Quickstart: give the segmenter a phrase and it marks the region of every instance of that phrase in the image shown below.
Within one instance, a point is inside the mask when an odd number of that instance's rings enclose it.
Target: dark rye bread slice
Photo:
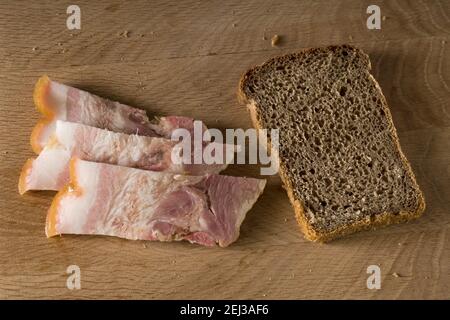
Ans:
[[[274,58],[246,72],[240,81],[239,96],[249,107],[255,128],[280,129],[279,154],[280,174],[294,208],[298,222],[307,239],[323,242],[364,229],[372,229],[378,226],[407,221],[420,216],[425,208],[425,202],[410,166],[402,152],[387,103],[378,84],[369,72],[371,68],[369,58],[363,51],[348,45],[309,49],[301,52]]]

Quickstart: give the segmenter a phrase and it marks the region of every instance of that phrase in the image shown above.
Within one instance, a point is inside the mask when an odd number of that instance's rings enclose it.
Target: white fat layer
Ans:
[[[58,233],[64,233],[81,234],[86,233],[85,229],[89,216],[90,210],[96,199],[98,187],[98,181],[100,170],[100,166],[96,166],[95,163],[91,163],[82,161],[76,161],[75,176],[79,190],[72,190],[62,198],[58,208],[58,220],[56,230],[57,228]],[[76,194],[81,191],[81,195]]]
[[[107,162],[125,166],[137,166],[139,162],[145,163],[145,160],[150,157],[146,154],[151,148],[152,138],[122,134],[103,130],[96,133],[95,138],[89,149],[89,152],[92,156],[108,160]]]
[[[41,131],[39,138],[39,143],[42,148],[44,148],[53,133],[54,133],[55,129],[55,120],[53,120],[44,126],[42,133]]]
[[[55,131],[56,126],[55,119],[66,119],[67,115],[67,109],[66,105],[67,97],[68,87],[62,84],[56,82],[50,81],[48,98],[51,100],[52,109],[55,113],[55,118],[48,124],[44,127],[39,139],[39,144],[43,149],[47,143],[52,135]]]
[[[68,89],[70,89],[65,85],[57,82],[51,81],[50,84],[50,90],[49,94],[51,98],[54,107],[56,107],[56,111],[55,109],[57,119],[66,119],[67,117],[67,108],[66,106]]]
[[[70,154],[64,148],[53,148],[45,147],[38,157],[34,160],[29,174],[27,177],[27,190],[59,190],[58,179],[60,174],[65,171],[70,159]]]
[[[72,150],[75,144],[78,143],[83,143],[83,141],[75,141],[75,134],[76,130],[79,125],[79,124],[74,123],[65,121],[58,120],[57,122],[56,120],[56,125],[55,136],[59,143],[63,146],[68,150]]]

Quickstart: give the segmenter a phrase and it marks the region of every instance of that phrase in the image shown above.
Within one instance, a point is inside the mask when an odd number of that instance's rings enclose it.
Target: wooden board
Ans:
[[[0,298],[99,298],[280,299],[333,298],[341,299],[450,298],[450,107],[450,1],[377,1],[383,17],[381,30],[367,30],[366,25],[366,10],[371,1],[277,1],[273,0],[225,1],[114,1],[76,1],[81,9],[81,30],[74,32],[66,28],[68,1],[4,1],[0,6]],[[246,109],[237,102],[236,93],[239,77],[248,68],[273,56],[309,47],[339,43],[353,43],[368,52],[371,58],[374,76],[378,79],[390,105],[403,149],[411,163],[428,202],[426,213],[421,219],[405,225],[398,225],[371,232],[365,232],[325,245],[314,244],[304,240],[297,227],[292,209],[277,177],[270,178],[264,194],[244,221],[240,240],[228,248],[205,248],[185,243],[145,243],[105,237],[74,236],[46,239],[44,232],[45,214],[53,196],[51,192],[31,193],[21,197],[17,192],[18,176],[24,161],[33,154],[29,146],[29,135],[38,117],[32,102],[33,85],[39,76],[46,74],[55,79],[134,106],[139,106],[156,115],[183,115],[203,119],[209,127],[230,128],[249,128],[251,124]],[[66,267],[77,264],[81,270],[81,290],[69,290],[66,286]],[[366,286],[368,265],[380,265],[382,277],[381,290],[369,290]],[[257,168],[251,166],[231,166],[227,174],[257,176]],[[280,46],[272,48],[269,40],[275,33],[281,36]],[[118,36],[126,30],[130,32],[128,37]]]

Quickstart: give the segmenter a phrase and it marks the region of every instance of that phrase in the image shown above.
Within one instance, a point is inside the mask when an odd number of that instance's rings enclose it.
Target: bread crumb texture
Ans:
[[[410,166],[402,152],[386,100],[378,84],[370,73],[370,62],[368,56],[361,50],[349,45],[309,49],[301,52],[274,58],[261,65],[251,69],[242,76],[239,91],[240,98],[250,106],[255,127],[270,129],[280,129],[279,153],[280,159],[280,175],[285,185],[299,224],[307,239],[323,242],[364,229],[369,229],[388,224],[407,221],[421,215],[425,208],[425,202]]]

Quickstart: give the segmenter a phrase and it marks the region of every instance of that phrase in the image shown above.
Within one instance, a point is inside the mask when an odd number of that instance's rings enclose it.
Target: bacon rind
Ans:
[[[74,196],[79,198],[82,194],[82,191],[76,180],[76,164],[77,158],[72,158],[69,165],[69,170],[71,179],[69,183],[65,186],[56,194],[48,211],[45,228],[45,232],[47,237],[52,237],[59,234],[56,230],[57,219],[58,215],[58,208],[62,199],[70,193],[68,192],[75,191]]]
[[[22,195],[28,190],[29,190],[28,187],[27,178],[30,174],[30,172],[32,169],[34,158],[29,158],[24,165],[20,174],[18,186],[19,193]]]
[[[49,128],[51,123],[55,117],[54,111],[48,104],[45,98],[48,94],[50,79],[45,75],[38,79],[34,89],[33,98],[36,109],[40,112],[43,117],[38,122],[33,129],[30,139],[30,143],[33,151],[37,154],[39,154],[43,148],[43,139],[46,132]]]
[[[37,82],[35,86],[33,94],[33,98],[35,105],[37,109],[44,117],[49,118],[55,117],[54,111],[51,107],[46,100],[47,95],[49,90],[50,81],[49,76],[45,75],[40,77]]]

